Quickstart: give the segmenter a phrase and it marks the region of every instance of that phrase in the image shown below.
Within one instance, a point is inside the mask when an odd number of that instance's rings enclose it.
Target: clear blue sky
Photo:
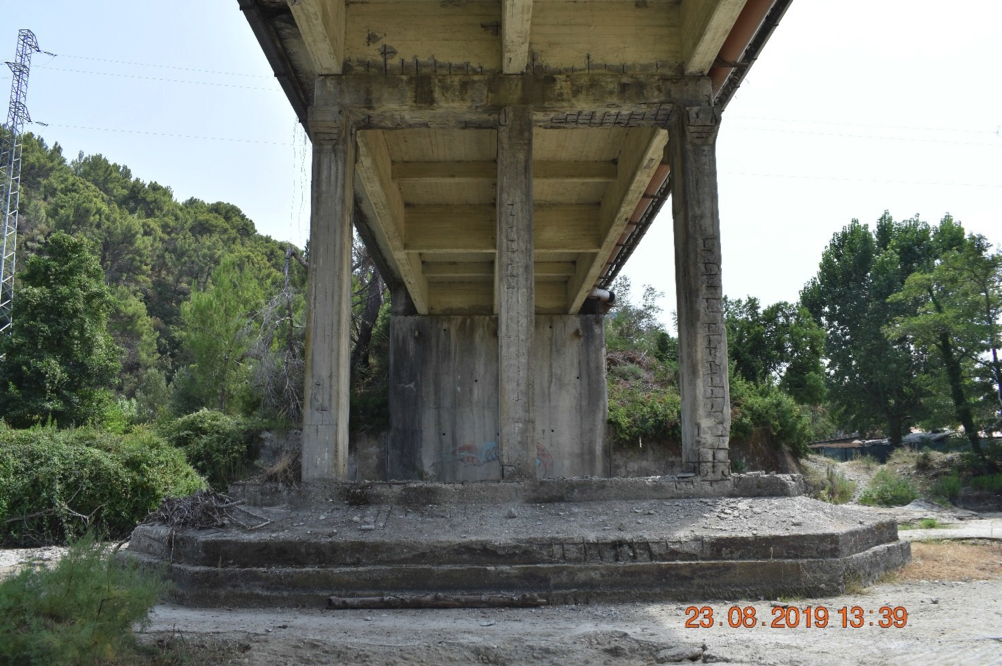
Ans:
[[[758,296],[764,303],[794,299],[812,274],[831,235],[854,218],[873,223],[886,208],[898,219],[917,215],[932,223],[948,212],[997,244],[1002,242],[1002,94],[994,68],[1002,38],[1002,4],[996,0],[796,0],[725,113],[718,146],[725,293],[733,297]],[[42,48],[58,56],[35,56],[27,101],[33,117],[50,125],[31,128],[51,143],[59,141],[68,156],[97,152],[131,168],[135,176],[172,187],[177,197],[228,201],[244,209],[262,233],[301,244],[307,235],[309,147],[235,0],[105,0],[95,3],[62,0],[5,3],[0,35],[0,56],[13,57],[17,28],[34,29]],[[665,321],[675,304],[669,205],[625,269],[636,287],[649,283],[664,291]],[[0,73],[0,89],[7,91],[10,80]]]

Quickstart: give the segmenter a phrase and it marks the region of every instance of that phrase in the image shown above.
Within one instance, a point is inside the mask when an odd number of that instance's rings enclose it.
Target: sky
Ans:
[[[1002,245],[1002,87],[994,70],[1002,37],[1002,3],[992,0],[795,0],[724,113],[717,144],[724,292],[732,298],[755,296],[763,302],[794,301],[815,270],[832,235],[855,219],[872,224],[887,209],[896,220],[917,216],[933,224],[949,212],[968,229]],[[67,157],[98,152],[132,170],[133,176],[172,187],[176,197],[230,202],[240,207],[264,234],[301,245],[308,234],[309,145],[235,0],[101,0],[97,4],[70,0],[3,1],[0,17],[0,59],[13,58],[18,28],[33,29],[43,50],[56,55],[35,54],[27,98],[35,133],[62,146]],[[664,292],[662,320],[668,323],[675,306],[670,202],[662,211],[625,269],[636,299],[647,283]],[[0,72],[0,92],[9,90],[10,77]]]

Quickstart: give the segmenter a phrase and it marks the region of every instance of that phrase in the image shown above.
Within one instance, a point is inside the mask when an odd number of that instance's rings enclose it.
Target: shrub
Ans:
[[[947,499],[952,501],[959,497],[961,490],[961,481],[959,475],[955,473],[939,478],[932,488],[932,494],[936,497]]]
[[[166,589],[162,577],[116,557],[107,546],[97,545],[89,534],[72,545],[66,555],[52,567],[28,566],[15,576],[0,583],[0,615],[4,620],[0,625],[0,662],[12,664],[92,664],[126,660],[136,652],[132,631],[133,625],[147,623],[150,610]]]
[[[658,386],[647,389],[610,381],[608,388],[608,421],[610,425],[612,440],[622,444],[637,444],[644,439],[651,441],[679,441],[681,437],[681,400],[677,388],[670,386]]]
[[[263,425],[255,419],[229,416],[219,411],[203,409],[196,412],[161,425],[158,431],[168,442],[182,451],[190,464],[204,476],[212,487],[225,492],[230,482],[248,473],[257,452],[256,440]]]
[[[974,477],[971,479],[969,485],[973,488],[980,490],[996,492],[1002,492],[1002,474],[997,474],[993,475],[989,475]]]
[[[875,457],[870,454],[856,454],[853,459],[853,463],[857,464],[864,469],[868,471],[872,470],[879,466],[880,464]]]
[[[857,484],[838,471],[833,465],[828,465],[823,473],[814,466],[806,466],[804,477],[810,495],[815,498],[833,504],[843,504],[851,500],[855,494],[857,488]]]
[[[882,468],[874,476],[860,497],[860,503],[870,505],[893,506],[900,506],[907,505],[919,496],[911,481],[899,475],[887,468]]]
[[[137,429],[125,436],[86,428],[60,431],[51,426],[18,431],[0,425],[0,525],[4,526],[0,542],[8,544],[53,543],[82,534],[90,526],[116,537],[125,535],[166,497],[189,495],[204,486],[204,482],[178,451],[146,429]]]
[[[812,419],[807,409],[797,404],[793,398],[773,384],[753,384],[732,372],[730,384],[732,421],[730,434],[733,439],[750,439],[758,433],[763,434],[777,447],[785,447],[798,459],[810,454],[808,443],[812,434]]]

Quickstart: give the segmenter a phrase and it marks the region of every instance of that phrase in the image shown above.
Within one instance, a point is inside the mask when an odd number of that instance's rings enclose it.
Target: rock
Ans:
[[[518,515],[514,507],[510,507],[506,515],[506,518],[511,519],[515,519]]]
[[[359,530],[362,531],[372,531],[375,529],[375,525],[371,524],[365,524],[359,526]]]
[[[667,648],[658,652],[655,656],[655,660],[657,664],[674,663],[678,663],[686,661],[696,661],[702,658],[703,650],[698,647],[681,647]]]

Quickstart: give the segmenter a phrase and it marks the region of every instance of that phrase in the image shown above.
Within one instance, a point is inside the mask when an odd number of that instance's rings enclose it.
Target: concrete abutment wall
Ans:
[[[387,478],[451,482],[501,480],[499,397],[499,372],[497,318],[492,316],[396,316],[391,321],[390,364],[390,396],[391,424],[387,455]],[[609,476],[610,463],[606,432],[607,409],[603,318],[594,315],[558,316],[535,316],[533,352],[529,364],[532,369],[532,395],[534,410],[535,473],[537,478]]]

